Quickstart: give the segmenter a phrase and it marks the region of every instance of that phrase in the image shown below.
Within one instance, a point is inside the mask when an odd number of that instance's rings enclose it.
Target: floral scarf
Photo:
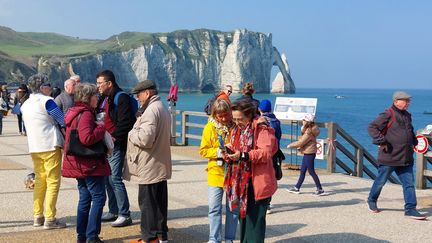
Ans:
[[[224,189],[227,194],[228,203],[232,212],[239,207],[240,209],[240,218],[245,218],[246,216],[247,203],[248,199],[247,196],[248,192],[249,180],[251,177],[251,161],[244,161],[240,159],[239,161],[233,161],[232,163],[228,163],[224,184]],[[253,135],[252,122],[243,129],[237,126],[233,129],[230,143],[231,143],[235,150],[242,152],[249,152],[253,147]]]

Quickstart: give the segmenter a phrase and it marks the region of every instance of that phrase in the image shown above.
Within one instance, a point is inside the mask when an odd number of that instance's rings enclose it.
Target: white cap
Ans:
[[[315,117],[312,113],[308,113],[304,116],[303,120],[307,121],[308,122],[313,122],[315,118]]]

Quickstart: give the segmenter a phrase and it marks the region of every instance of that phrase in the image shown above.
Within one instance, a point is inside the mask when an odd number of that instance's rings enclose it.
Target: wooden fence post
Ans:
[[[186,136],[188,133],[188,129],[189,131],[187,124],[186,124],[189,120],[189,114],[188,116],[187,112],[183,112],[182,115],[182,145],[188,146],[188,138]]]

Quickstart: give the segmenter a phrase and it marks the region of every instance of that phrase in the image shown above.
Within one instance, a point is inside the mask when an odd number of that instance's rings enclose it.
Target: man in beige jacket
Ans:
[[[139,191],[138,200],[141,213],[141,235],[142,239],[133,242],[168,242],[167,214],[168,208],[168,199],[167,180],[171,178],[172,166],[171,162],[170,139],[170,115],[167,109],[163,104],[158,94],[154,81],[150,80],[146,80],[138,83],[132,92],[136,94],[141,106],[140,110],[141,116],[137,118],[132,130],[128,133],[127,156],[127,161],[124,172],[124,179],[139,184]]]

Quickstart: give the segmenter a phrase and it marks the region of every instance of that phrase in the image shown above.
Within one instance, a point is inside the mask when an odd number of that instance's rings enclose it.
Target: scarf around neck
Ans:
[[[238,207],[240,212],[240,218],[245,218],[246,216],[247,203],[248,199],[247,197],[248,191],[249,181],[251,177],[251,162],[249,161],[238,160],[228,164],[227,172],[225,176],[224,184],[224,188],[227,194],[228,203],[231,210],[233,213]],[[230,143],[232,144],[235,150],[243,152],[248,152],[253,149],[253,133],[252,122],[243,129],[237,126],[233,129]]]

